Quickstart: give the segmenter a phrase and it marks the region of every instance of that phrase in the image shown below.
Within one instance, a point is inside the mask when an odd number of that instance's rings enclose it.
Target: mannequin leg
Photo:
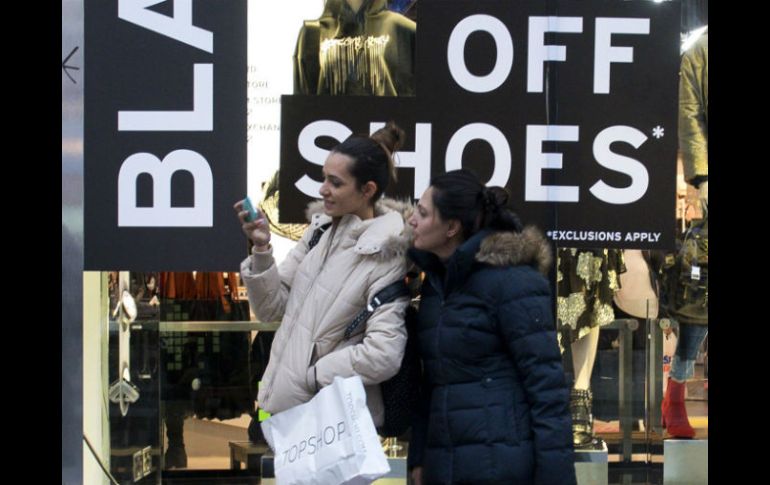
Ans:
[[[694,376],[694,365],[698,351],[708,331],[707,326],[681,324],[679,338],[664,399],[661,405],[663,425],[667,430],[670,437],[679,438],[693,438],[695,434],[694,430],[689,423],[684,398],[686,381]]]
[[[590,382],[595,361],[598,346],[600,327],[596,326],[586,335],[582,338],[574,342],[571,347],[572,353],[573,366],[575,374],[575,383],[573,387],[576,389],[587,390],[590,386]]]
[[[165,456],[165,468],[187,468],[187,457],[184,442],[183,430],[185,417],[185,402],[173,401],[166,401],[165,416],[166,432],[168,440],[168,444]]]
[[[590,382],[598,347],[600,326],[596,326],[586,335],[572,344],[572,353],[575,381],[571,394],[571,399],[570,403],[573,422],[573,446],[583,449],[601,447],[601,440],[596,438],[593,432],[592,395],[590,388]]]
[[[698,352],[708,332],[708,326],[684,324],[680,324],[679,338],[675,354],[672,363],[670,377],[675,381],[683,383],[692,378],[694,374],[694,367]]]

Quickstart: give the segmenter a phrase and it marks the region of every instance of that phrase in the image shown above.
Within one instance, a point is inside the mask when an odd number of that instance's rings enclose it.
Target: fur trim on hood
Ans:
[[[495,266],[518,265],[530,265],[537,268],[543,275],[547,273],[553,261],[553,257],[549,243],[541,231],[533,226],[527,226],[521,233],[509,232],[497,232],[484,238],[478,252],[475,257],[477,261]]]
[[[398,235],[388,235],[384,239],[376,241],[370,250],[363,251],[384,260],[388,260],[398,257],[404,257],[413,240],[413,229],[407,222],[414,211],[414,205],[408,201],[401,201],[384,197],[375,204],[375,218],[391,212],[400,214],[403,224],[403,231]],[[322,199],[309,203],[306,210],[306,216],[311,225],[317,228],[332,220],[324,212]],[[362,225],[353,229],[350,235],[360,242],[366,240],[372,226]]]

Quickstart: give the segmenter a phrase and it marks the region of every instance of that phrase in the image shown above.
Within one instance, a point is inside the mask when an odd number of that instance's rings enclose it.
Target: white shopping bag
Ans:
[[[390,469],[366,403],[366,395],[359,375],[348,378],[335,377],[334,382],[320,391],[311,401],[274,415],[261,423],[264,435],[275,455],[274,464],[277,485],[312,484],[316,485],[367,484],[388,473]]]

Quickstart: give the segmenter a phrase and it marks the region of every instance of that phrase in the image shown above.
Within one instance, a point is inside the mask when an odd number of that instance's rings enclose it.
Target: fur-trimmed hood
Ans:
[[[508,266],[531,266],[544,275],[548,272],[553,260],[551,249],[543,233],[537,227],[527,225],[521,233],[486,229],[480,231],[464,242],[446,262],[442,263],[435,254],[414,248],[409,249],[409,257],[422,269],[428,271],[439,271],[442,266],[446,267],[453,284],[461,284],[479,263],[486,265],[499,267]]]
[[[541,230],[533,226],[528,226],[520,233],[509,231],[501,231],[492,233],[484,238],[475,257],[476,261],[496,266],[506,266],[529,265],[535,267],[543,274],[547,274],[553,261],[553,257],[550,245]]]
[[[342,217],[340,225],[353,224],[348,236],[356,240],[355,251],[362,254],[369,254],[379,259],[388,260],[399,257],[404,257],[413,240],[413,229],[407,222],[414,211],[414,205],[408,201],[401,201],[390,198],[383,197],[375,205],[375,218],[363,222],[356,216],[350,214]],[[324,213],[322,200],[317,200],[308,205],[306,211],[307,219],[314,230],[332,221],[332,218]]]

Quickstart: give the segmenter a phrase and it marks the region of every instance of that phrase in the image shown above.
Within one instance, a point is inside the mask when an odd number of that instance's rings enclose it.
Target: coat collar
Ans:
[[[375,217],[367,220],[362,220],[357,216],[350,214],[343,216],[340,221],[336,231],[341,231],[353,240],[353,251],[359,254],[372,255],[388,260],[397,257],[404,257],[412,241],[412,228],[406,222],[413,212],[414,207],[411,203],[387,198],[383,198],[375,204]],[[323,201],[315,201],[308,205],[306,212],[307,217],[310,222],[310,227],[314,230],[328,223],[332,222],[332,218],[323,212]]]
[[[542,232],[534,226],[527,226],[522,232],[485,230],[480,231],[463,243],[444,265],[435,254],[413,248],[408,253],[410,258],[421,268],[429,273],[445,276],[444,281],[447,290],[461,284],[479,266],[486,265],[495,267],[528,265],[537,268],[542,274],[547,274],[553,259],[551,247]]]

